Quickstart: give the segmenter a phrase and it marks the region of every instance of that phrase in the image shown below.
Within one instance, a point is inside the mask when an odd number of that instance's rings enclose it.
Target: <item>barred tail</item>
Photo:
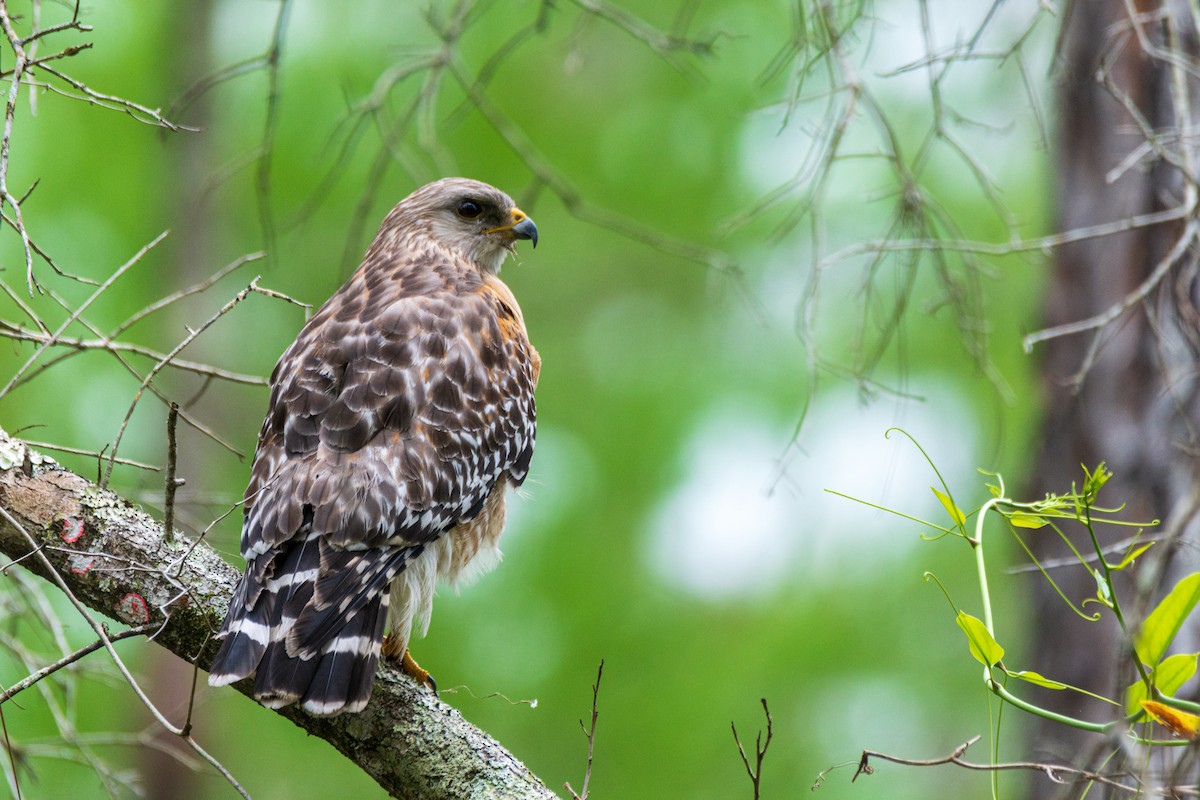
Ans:
[[[252,577],[247,574],[240,582],[231,600],[230,607],[218,638],[224,639],[210,667],[209,684],[213,686],[223,686],[254,674],[257,667],[262,658],[271,635],[276,597],[274,593],[264,596],[260,595],[259,601],[248,609],[246,598]]]
[[[254,698],[269,708],[278,708],[297,702],[309,713],[320,716],[360,711],[366,706],[372,691],[387,616],[388,596],[386,590],[364,605],[324,646],[316,656],[306,659],[298,655],[289,655],[285,636],[270,643],[257,669],[254,691]]]
[[[210,670],[209,683],[217,687],[254,675],[254,698],[264,705],[276,709],[296,702],[311,714],[324,716],[361,711],[370,697],[387,619],[389,583],[423,550],[422,546],[346,551],[322,543],[319,534],[310,534],[281,553],[260,556],[275,561],[269,580],[259,582],[265,571],[252,562],[235,593],[220,635],[224,639]]]

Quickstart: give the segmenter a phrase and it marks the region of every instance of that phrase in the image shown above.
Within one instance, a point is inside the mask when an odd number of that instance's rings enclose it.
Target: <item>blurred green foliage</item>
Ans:
[[[47,92],[18,98],[9,183],[19,192],[40,181],[22,210],[32,235],[63,270],[102,281],[163,229],[172,234],[98,299],[85,316],[102,331],[248,253],[270,246],[269,256],[135,326],[126,338],[167,351],[261,272],[263,285],[315,306],[343,281],[387,209],[418,185],[452,172],[492,182],[517,197],[543,235],[504,269],[542,356],[538,454],[507,531],[504,565],[458,595],[443,593],[428,637],[413,647],[455,706],[526,761],[552,788],[582,784],[592,680],[605,659],[592,789],[596,798],[751,797],[729,726],[735,720],[748,747],[763,724],[759,698],[771,704],[775,735],[763,769],[764,797],[799,797],[825,769],[870,748],[919,758],[943,755],[988,727],[985,693],[942,596],[920,579],[929,568],[966,609],[974,599],[968,556],[960,542],[921,544],[914,528],[823,494],[828,487],[931,516],[936,508],[925,463],[883,431],[901,423],[951,475],[981,466],[1019,475],[1037,408],[1018,334],[1036,315],[1041,255],[982,257],[983,273],[952,263],[986,315],[986,351],[969,354],[938,266],[925,258],[829,263],[819,297],[811,292],[815,232],[828,251],[899,232],[894,165],[881,155],[877,110],[858,108],[823,197],[819,222],[795,214],[804,185],[748,218],[760,199],[799,172],[829,120],[829,76],[796,83],[806,59],[820,67],[820,40],[807,2],[418,3],[294,1],[287,15],[268,140],[269,71],[260,66],[215,86],[186,108],[172,105],[204,73],[267,53],[280,6],[271,1],[184,4],[107,3],[83,9],[95,32],[46,38],[41,53],[84,40],[95,44],[59,66],[96,90],[132,99],[202,131],[174,133]],[[257,798],[383,795],[379,788],[326,746],[232,692],[199,688],[194,733]],[[167,371],[155,384],[248,457],[241,459],[188,427],[182,430],[178,522],[198,532],[241,497],[266,391]],[[139,383],[109,355],[74,355],[0,399],[0,425],[29,438],[97,451],[112,443]],[[980,123],[947,120],[990,167],[1022,236],[1045,230],[1047,157],[1017,75],[983,68],[956,90]],[[865,30],[846,41],[862,80],[879,81],[890,122],[910,156],[931,123],[924,73],[887,74],[922,53],[913,2],[876,2],[880,43]],[[304,321],[298,307],[252,295],[185,351],[185,357],[264,377]],[[1013,235],[960,157],[937,147],[917,173],[924,201],[954,219],[939,235],[1003,242]],[[851,768],[831,773],[817,796],[892,799],[982,795],[987,778],[965,772],[887,767],[850,785]],[[147,715],[117,679],[78,685],[78,731],[153,731]],[[104,790],[89,764],[39,757],[21,775],[25,797],[99,796]],[[191,673],[147,644],[123,643],[151,695],[182,719]],[[119,455],[158,465],[165,459],[164,405],[148,395],[139,402]],[[495,62],[480,90],[494,115],[481,114],[450,72],[420,69],[388,92],[376,92],[387,69],[432,58],[474,76]],[[60,736],[41,699],[30,693],[3,708],[10,737],[24,744]],[[6,228],[0,239],[5,281],[51,322],[66,317],[51,295],[25,296],[20,241]],[[155,508],[161,503],[161,474],[118,468],[113,487]],[[173,785],[174,797],[232,797],[221,777],[202,767]],[[982,2],[939,16],[936,33],[946,43],[988,9]],[[94,289],[56,276],[39,260],[37,276],[73,308]],[[125,768],[155,771],[144,746],[99,749]],[[207,536],[237,564],[238,513]],[[7,377],[33,353],[30,345],[0,344],[0,375]],[[1024,579],[998,577],[995,602],[1019,609]],[[712,49],[701,55],[639,33],[684,32]],[[1004,376],[1015,403],[981,375],[981,358]],[[0,680],[10,685],[28,669],[0,658]],[[42,3],[43,25],[69,18],[70,8]],[[899,328],[883,324],[900,297],[911,305]],[[46,647],[35,627],[10,620],[8,630]],[[63,455],[68,466],[93,477],[96,459]],[[811,311],[821,349],[797,335]],[[68,634],[84,642],[87,632],[63,607]],[[269,147],[269,195],[262,194],[262,147]],[[640,29],[587,8],[636,16]],[[875,361],[859,358],[886,337]],[[461,28],[449,44],[436,31]],[[355,115],[374,96],[376,113]],[[888,51],[903,38],[912,53]]]

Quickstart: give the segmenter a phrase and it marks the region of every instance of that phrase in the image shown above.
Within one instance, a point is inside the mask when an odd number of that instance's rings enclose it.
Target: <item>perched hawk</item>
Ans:
[[[512,293],[495,275],[519,238],[537,243],[537,228],[506,194],[484,183],[454,177],[423,186],[388,213],[356,273],[307,323],[272,373],[270,401],[246,492],[241,547],[247,566],[218,637],[223,639],[208,681],[219,686],[253,675],[255,699],[274,709],[294,702],[317,716],[360,711],[368,702],[381,650],[422,683],[433,683],[407,653],[413,621],[425,632],[437,580],[457,581],[490,568],[499,560],[498,541],[505,522],[505,487],[521,485],[527,474],[535,440],[535,387],[541,366]]]

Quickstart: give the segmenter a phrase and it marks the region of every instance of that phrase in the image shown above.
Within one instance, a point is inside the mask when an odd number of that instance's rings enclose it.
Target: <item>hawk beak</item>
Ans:
[[[533,247],[536,248],[538,239],[538,231],[536,226],[533,221],[518,210],[514,210],[514,216],[519,215],[522,219],[513,226],[512,230],[515,238],[520,239],[526,239],[531,241]]]
[[[517,208],[513,208],[510,213],[512,221],[507,225],[489,229],[486,233],[502,232],[506,231],[510,233],[513,239],[530,240],[536,249],[538,238],[538,230],[533,221],[523,212]]]

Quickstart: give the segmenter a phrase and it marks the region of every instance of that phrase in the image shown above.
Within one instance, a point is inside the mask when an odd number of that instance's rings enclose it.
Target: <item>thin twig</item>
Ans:
[[[307,310],[312,310],[313,304],[303,302],[284,293],[259,286],[255,286],[253,290],[256,293],[268,297],[280,300]]]
[[[1100,783],[1137,796],[1144,792],[1144,787],[1124,783],[1112,777],[1091,771],[1068,766],[1034,762],[1007,762],[991,764],[979,764],[963,760],[962,756],[971,745],[979,741],[980,737],[975,736],[960,745],[948,756],[931,759],[911,759],[871,750],[864,750],[860,759],[852,783],[860,775],[870,775],[875,772],[869,761],[873,758],[903,765],[925,767],[952,764],[971,770],[988,772],[1007,771],[1029,771],[1040,772],[1056,784],[1066,784],[1065,775],[1076,779]],[[1188,787],[1172,787],[1172,789],[1183,789]]]
[[[72,57],[85,50],[91,49],[94,45],[90,42],[77,45],[70,46],[50,55],[35,58],[30,55],[25,65],[27,71],[51,61]],[[0,72],[0,77],[7,75],[7,72]]]
[[[101,93],[92,89],[85,84],[49,66],[43,65],[38,68],[43,72],[47,72],[82,93],[82,97],[65,92],[51,84],[30,82],[30,85],[37,85],[68,97],[83,100],[91,104],[112,110],[122,111],[139,122],[176,131],[199,132],[200,129],[170,121],[156,109],[152,109],[125,98]]]
[[[240,459],[244,457],[240,450],[210,428],[181,409],[180,418],[186,423]],[[87,348],[77,348],[42,363],[36,370],[27,374],[17,385],[31,381],[42,372],[74,355],[87,351]],[[141,383],[143,376],[120,352],[122,346],[104,344],[99,349],[106,349],[121,366]],[[108,343],[108,337],[104,337],[96,326],[81,315],[77,321],[91,332],[101,336],[100,343]],[[69,312],[71,306],[52,290],[47,290],[48,295]],[[162,354],[135,346],[131,349],[152,357],[156,360],[166,357]],[[156,386],[151,385],[147,388],[167,406],[169,400]],[[252,385],[265,385],[266,381],[258,376],[240,376],[248,379]],[[204,366],[176,359],[171,365],[183,369],[189,366]],[[5,323],[0,320],[0,336],[7,336],[11,338],[23,338],[7,333],[4,328]],[[205,385],[218,375],[201,373],[205,378]],[[48,330],[45,337],[34,337],[39,341],[46,341],[50,336]],[[67,340],[59,338],[57,345],[64,345]],[[228,373],[227,377],[234,378],[237,373]]]
[[[0,397],[6,395],[40,356],[49,348],[56,344],[60,335],[94,302],[126,272],[141,260],[144,256],[167,236],[170,231],[164,231],[143,247],[123,264],[84,301],[77,307],[49,338],[40,343],[33,353],[21,367],[17,369],[6,385],[0,391]]]
[[[196,329],[191,331],[175,348],[162,359],[147,373],[132,400],[128,411],[113,442],[108,464],[100,485],[107,486],[115,463],[114,459],[126,430],[138,403],[144,392],[156,375],[172,361],[176,355],[189,345],[213,324],[249,295],[257,290],[257,283],[261,276],[256,276],[247,287],[240,291],[218,311]]]
[[[261,250],[239,257],[204,280],[182,290],[175,292],[156,301],[135,313],[111,331],[107,338],[112,339],[116,338],[138,322],[184,298],[206,291],[226,276],[245,265],[262,259],[266,255]]]
[[[65,656],[35,672],[1,692],[0,693],[0,707],[21,692],[61,669],[80,660],[85,656],[104,647],[104,641],[97,639],[91,643]],[[162,627],[160,623],[149,623],[112,634],[108,637],[111,642],[116,642],[128,638],[145,635]]]
[[[620,6],[600,0],[571,0],[575,5],[587,12],[616,26],[635,39],[642,42],[682,74],[695,79],[695,69],[678,57],[680,53],[702,56],[713,54],[717,36],[712,36],[707,39],[691,39],[661,31]]]
[[[1104,311],[1087,319],[1061,325],[1035,332],[1024,337],[1023,342],[1026,352],[1031,352],[1035,344],[1055,338],[1105,328],[1134,306],[1142,302],[1162,281],[1172,268],[1194,243],[1200,226],[1196,220],[1190,220],[1170,250],[1159,262],[1149,276],[1140,284]]]
[[[67,30],[74,30],[86,33],[94,31],[92,26],[79,23],[76,19],[69,22],[54,25],[44,28],[40,28],[21,40],[22,44],[30,44],[45,36],[61,32]]]
[[[12,785],[16,800],[21,800],[22,797],[20,789],[19,778],[14,750],[9,735],[2,705],[0,705],[0,728],[2,730],[6,752],[8,756],[10,765]]]
[[[1098,551],[1067,556],[1059,558],[1048,558],[1040,560],[1036,563],[1028,563],[1018,564],[1007,569],[1007,574],[1016,574],[1038,572],[1044,570],[1075,566],[1097,562],[1105,556],[1124,552],[1143,539],[1140,530],[1139,533],[1106,546]],[[1148,540],[1153,543],[1158,540]]]
[[[33,252],[41,258],[58,275],[86,285],[98,286],[100,282],[73,273],[69,273],[62,269],[48,253],[38,245],[36,240],[30,237],[29,242]],[[16,222],[6,214],[0,211],[0,219],[15,231],[19,232]],[[17,200],[22,205],[39,183],[35,181],[23,197]]]
[[[202,77],[189,87],[171,104],[166,113],[171,117],[177,116],[202,97],[211,89],[223,83],[245,74],[249,74],[267,65],[268,61],[266,53],[221,68],[210,74]]]
[[[180,557],[176,563],[169,565],[164,569],[164,573],[169,575],[174,572],[174,578],[179,578],[189,557],[205,538],[212,528],[220,523],[245,504],[246,500],[243,498],[232,505],[211,521],[195,538],[185,553]]]
[[[28,61],[21,39],[13,27],[7,6],[7,0],[0,0],[0,24],[14,54],[14,61],[6,103],[2,136],[0,136],[0,204],[6,203],[11,206],[15,226],[22,240],[25,260],[27,288],[30,295],[34,294],[36,283],[33,273],[33,251],[21,210],[20,202],[11,194],[8,183],[8,170],[10,161],[11,143],[18,94]]]
[[[753,787],[753,800],[759,800],[761,791],[762,765],[773,736],[773,721],[766,699],[761,697],[760,701],[763,708],[767,724],[765,741],[760,731],[756,739],[756,759],[754,767],[752,767],[736,729],[736,724],[731,721],[731,730],[740,756]]]
[[[263,234],[264,248],[273,262],[277,258],[275,225],[272,204],[271,173],[276,129],[278,125],[280,65],[284,36],[288,20],[291,0],[280,0],[279,9],[274,27],[270,46],[264,57],[268,83],[263,138],[256,170],[256,181],[260,224]]]
[[[112,341],[106,338],[85,339],[74,337],[55,336],[49,333],[37,333],[0,320],[0,337],[26,341],[42,344],[53,342],[55,346],[83,351],[96,350],[111,352],[115,354],[124,353],[136,354],[158,361],[167,357],[161,351],[131,343]],[[230,371],[207,364],[186,360],[176,359],[171,361],[170,366],[176,369],[239,384],[255,386],[267,386],[268,382],[264,377]]]
[[[96,451],[25,439],[21,439],[28,445],[38,449],[45,449],[77,455],[87,456],[99,459],[104,457],[102,453]],[[117,458],[117,463],[123,465],[154,472],[162,471],[162,467],[124,458]]]
[[[174,541],[174,513],[175,497],[178,486],[176,479],[176,465],[177,453],[176,430],[179,408],[178,404],[172,400],[169,406],[167,421],[167,453],[166,476],[164,494],[164,537],[169,544]]]
[[[570,794],[573,800],[587,800],[589,793],[589,786],[592,773],[595,741],[595,735],[598,716],[598,694],[604,663],[602,658],[598,669],[596,681],[593,686],[593,698],[590,727],[585,727],[581,719],[580,725],[588,740],[588,752],[586,769],[581,791],[577,794],[568,781],[563,786]]]

